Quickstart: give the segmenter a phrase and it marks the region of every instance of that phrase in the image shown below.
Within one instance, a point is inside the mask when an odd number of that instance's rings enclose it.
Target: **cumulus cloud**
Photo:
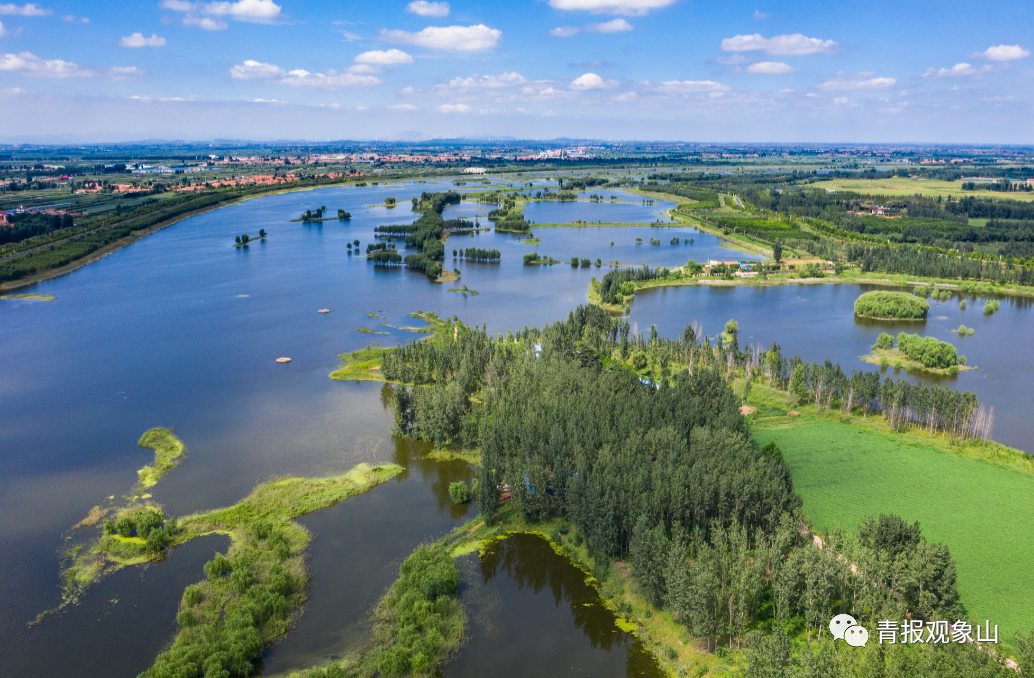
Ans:
[[[738,35],[731,38],[722,39],[721,50],[728,52],[741,52],[760,51],[774,55],[795,55],[832,54],[840,51],[840,45],[832,40],[823,40],[816,38],[810,38],[798,33],[791,35],[783,35],[766,38],[760,34],[746,35]]]
[[[849,99],[845,97],[837,97],[832,100],[834,105],[843,106],[848,106],[852,104]]]
[[[589,24],[585,29],[592,32],[605,33],[612,33],[625,32],[634,30],[634,26],[621,17],[607,22]]]
[[[1030,56],[1030,51],[1024,49],[1019,45],[999,45],[990,47],[985,51],[973,56],[979,56],[990,60],[1003,62],[1016,60]]]
[[[620,83],[614,80],[605,80],[596,74],[592,73],[585,73],[572,81],[569,85],[570,89],[583,91],[587,90],[608,89],[616,86]]]
[[[232,79],[249,80],[268,80],[280,77],[287,72],[278,66],[253,60],[247,60],[243,62],[235,65],[230,69]]]
[[[746,71],[752,74],[781,75],[793,73],[797,70],[786,63],[778,62],[759,62],[747,66]]]
[[[841,72],[833,78],[821,83],[817,87],[824,90],[832,91],[843,90],[841,91],[882,89],[893,87],[896,83],[895,78],[881,77],[873,77],[874,73],[860,73],[853,75],[847,75]]]
[[[73,78],[107,77],[114,80],[124,80],[143,76],[144,72],[134,67],[113,67],[106,70],[81,66],[74,63],[56,59],[50,60],[45,60],[29,52],[24,52],[17,54],[5,54],[0,57],[0,72],[7,72],[30,77],[62,79]]]
[[[570,11],[577,10],[618,15],[635,16],[645,15],[652,10],[664,8],[674,4],[677,0],[549,0],[549,5],[555,9]]]
[[[437,110],[443,113],[468,113],[473,110],[470,106],[463,104],[444,104],[439,106]]]
[[[396,49],[391,49],[387,50],[375,50],[362,53],[358,55],[354,58],[354,62],[358,64],[383,65],[389,65],[408,64],[413,63],[413,57],[406,52]]]
[[[402,104],[398,105],[394,105],[387,107],[392,110],[409,111],[415,111],[419,110],[416,106],[409,104]]]
[[[0,4],[0,15],[33,16],[46,16],[52,14],[51,10],[41,8],[34,4],[27,4],[20,6],[12,4]]]
[[[230,70],[231,78],[241,80],[253,80],[271,82],[276,84],[300,87],[313,87],[327,89],[338,89],[363,86],[373,86],[381,83],[381,79],[349,69],[343,72],[330,69],[322,73],[311,73],[302,69],[288,71],[276,65],[251,60],[247,60],[233,66]]]
[[[415,45],[436,50],[481,51],[495,48],[502,36],[502,31],[480,24],[471,26],[429,27],[415,33],[398,30],[381,29],[381,36],[383,40]]]
[[[271,0],[238,0],[234,2],[221,1],[209,2],[191,2],[187,0],[163,0],[161,6],[166,9],[184,13],[183,24],[197,26],[205,30],[223,30],[227,28],[227,23],[221,19],[226,18],[247,22],[271,24],[283,19],[282,8]]]
[[[976,76],[994,70],[993,66],[987,65],[977,68],[968,63],[961,62],[955,65],[951,68],[942,68],[938,69],[930,68],[923,74],[924,78],[936,77],[940,78],[947,77],[953,77]]]
[[[416,0],[407,4],[406,11],[408,12],[427,17],[444,17],[448,15],[450,10],[450,6],[448,2],[429,2],[426,0]]]
[[[138,32],[122,38],[119,43],[120,46],[130,48],[155,47],[164,47],[167,43],[166,39],[155,34],[148,38],[144,37],[142,33]]]

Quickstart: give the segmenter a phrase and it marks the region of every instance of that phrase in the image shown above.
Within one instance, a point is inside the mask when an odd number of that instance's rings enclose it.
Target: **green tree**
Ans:
[[[776,263],[780,263],[782,259],[783,249],[781,243],[777,240],[773,245],[773,258]]]
[[[807,394],[807,387],[804,367],[800,363],[793,369],[790,385],[790,394],[796,407],[800,400],[806,398]]]

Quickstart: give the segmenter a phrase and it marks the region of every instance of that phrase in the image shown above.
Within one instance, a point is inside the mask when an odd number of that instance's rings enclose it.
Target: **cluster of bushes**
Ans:
[[[987,300],[983,308],[984,315],[990,315],[998,311],[1000,307],[1000,302],[997,300]]]
[[[146,554],[155,555],[164,551],[178,530],[175,519],[166,519],[159,509],[149,506],[143,506],[122,510],[113,520],[105,519],[103,526],[104,537],[100,543],[101,550],[120,552],[125,550],[124,544],[119,544],[113,537],[117,536],[123,539],[138,538],[144,540],[142,548]]]
[[[623,299],[619,298],[619,294],[623,295],[631,292],[622,292],[623,289],[634,289],[634,285],[622,287],[627,283],[642,282],[667,277],[669,269],[663,268],[652,269],[644,265],[642,268],[636,268],[613,270],[604,275],[600,288],[600,298],[603,303],[611,304],[622,303]]]
[[[389,249],[380,251],[373,252],[368,255],[368,259],[376,265],[393,265],[402,263],[403,257],[394,249]]]
[[[558,261],[547,255],[540,255],[537,253],[531,253],[524,255],[523,260],[524,265],[529,265],[537,263],[543,263],[548,264],[559,263]]]
[[[927,318],[929,311],[929,303],[924,299],[902,292],[875,291],[862,294],[856,301],[854,305],[854,313],[859,316],[880,319],[919,320]]]
[[[933,337],[922,337],[918,335],[901,332],[897,338],[898,347],[909,359],[922,363],[925,367],[943,369],[947,369],[959,364],[957,349],[950,343],[940,341]]]
[[[461,604],[455,594],[459,584],[458,568],[447,547],[441,544],[421,546],[402,563],[399,578],[375,609],[374,646],[381,646],[373,654],[373,660],[382,675],[389,676],[432,673],[452,653],[459,649],[464,634],[465,620]]]
[[[282,634],[289,628],[295,611],[304,597],[304,578],[300,554],[291,545],[292,539],[283,525],[271,521],[255,520],[248,528],[245,539],[235,543],[229,556],[218,553],[204,567],[206,581],[186,588],[177,617],[180,632],[170,649],[158,656],[153,666],[142,674],[140,678],[177,678],[201,676],[251,676],[261,660],[264,644]]]

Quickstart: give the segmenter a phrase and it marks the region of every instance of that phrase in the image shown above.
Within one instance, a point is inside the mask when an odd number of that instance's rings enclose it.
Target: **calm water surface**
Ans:
[[[662,677],[664,673],[638,639],[617,627],[614,613],[607,609],[596,590],[585,584],[586,574],[556,553],[545,539],[536,535],[517,534],[491,545],[483,556],[469,555],[461,567],[461,599],[467,604],[471,622],[469,644],[444,670],[444,678],[473,678],[489,674],[504,677],[539,676]]]
[[[29,291],[53,295],[55,302],[0,302],[0,566],[5,576],[0,592],[0,675],[49,676],[74,671],[81,676],[132,675],[146,665],[174,633],[174,611],[185,583],[201,578],[201,563],[223,546],[204,539],[173,552],[165,563],[122,571],[88,591],[81,604],[30,629],[25,624],[59,603],[59,552],[68,547],[69,528],[95,506],[126,494],[153,453],[135,446],[139,435],[152,426],[171,426],[188,447],[187,460],[153,489],[154,498],[173,516],[233,504],[260,482],[281,474],[322,475],[346,471],[356,464],[395,461],[409,468],[406,476],[338,506],[300,520],[317,534],[312,546],[313,592],[297,630],[266,654],[266,673],[284,671],[346,652],[364,639],[361,622],[415,544],[444,533],[466,516],[444,498],[449,480],[469,478],[469,468],[427,462],[411,441],[393,441],[382,385],[334,382],[327,378],[341,354],[378,341],[387,346],[420,336],[395,328],[419,323],[406,314],[426,309],[487,326],[492,333],[555,322],[585,300],[589,281],[610,269],[521,265],[527,252],[669,267],[710,258],[747,258],[690,228],[601,227],[537,229],[543,243],[533,248],[504,233],[456,236],[446,245],[448,267],[462,270],[462,282],[481,295],[464,297],[409,270],[378,268],[346,250],[347,241],[372,242],[374,226],[413,221],[407,202],[422,191],[445,190],[453,184],[393,184],[389,186],[334,188],[265,197],[189,219],[62,278],[42,283]],[[668,337],[695,319],[713,336],[731,316],[740,321],[743,341],[780,342],[786,354],[839,360],[848,372],[881,329],[854,322],[850,307],[860,289],[848,286],[719,289],[685,288],[642,292],[632,304],[631,319],[642,332],[654,323]],[[1031,310],[1006,300],[998,314],[984,318],[976,305],[961,313],[955,303],[938,304],[921,331],[954,340],[980,372],[966,372],[952,382],[997,407],[997,438],[1025,448],[1031,434],[1024,386],[1034,358],[1016,350],[1031,333]],[[452,248],[499,248],[504,259],[498,264],[474,264],[451,256]],[[288,223],[309,208],[350,211],[352,222]],[[585,210],[618,209],[621,205],[574,203],[562,206],[575,219],[591,220]],[[269,239],[234,249],[233,236],[267,229]],[[573,625],[559,641],[573,646],[593,636]],[[961,322],[976,328],[975,336],[956,340],[945,331]],[[137,640],[124,657],[115,651],[128,636]],[[374,207],[388,195],[401,201],[398,208]],[[668,243],[675,236],[695,238],[693,245]],[[273,362],[279,355],[293,358],[287,366]],[[385,335],[362,334],[361,326]]]

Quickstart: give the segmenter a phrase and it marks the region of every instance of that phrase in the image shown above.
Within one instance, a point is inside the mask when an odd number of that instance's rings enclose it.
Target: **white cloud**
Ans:
[[[145,72],[135,67],[112,67],[106,70],[106,75],[109,79],[119,81],[135,79],[143,77]]]
[[[323,73],[311,73],[301,69],[288,71],[286,76],[280,78],[277,82],[278,84],[301,87],[315,87],[327,89],[336,89],[360,86],[371,86],[380,84],[381,80],[376,77],[345,72],[340,72],[330,69]]]
[[[1,94],[12,96],[20,95],[25,93],[25,90],[21,88],[9,88],[1,90],[0,91]]]
[[[247,60],[232,67],[230,71],[232,78],[243,80],[259,80],[284,85],[300,87],[314,87],[326,89],[336,89],[360,86],[372,86],[382,83],[378,78],[354,72],[341,72],[331,69],[323,73],[311,73],[302,69],[288,71],[276,65],[251,60]]]
[[[785,63],[779,62],[759,62],[749,65],[746,69],[747,73],[755,74],[778,75],[794,73],[796,69]]]
[[[593,32],[604,33],[612,33],[625,32],[634,30],[634,26],[622,18],[617,18],[607,22],[590,24],[586,26],[586,30]]]
[[[655,91],[667,93],[678,93],[682,94],[691,93],[723,93],[728,91],[730,87],[724,84],[712,81],[666,81],[652,87]]]
[[[85,17],[78,17],[74,15],[66,15],[62,17],[62,21],[69,22],[74,22],[89,23],[89,19]]]
[[[936,77],[940,78],[945,77],[953,77],[974,76],[993,71],[994,67],[987,65],[977,68],[967,63],[962,62],[957,64],[951,68],[943,68],[939,69],[929,68],[923,75],[924,78]]]
[[[347,73],[360,74],[370,74],[379,73],[382,71],[379,67],[368,64],[356,64],[346,69]]]
[[[840,72],[834,77],[818,85],[818,89],[833,91],[840,90],[844,91],[882,89],[893,87],[896,83],[895,78],[879,77],[873,77],[874,73],[860,73],[850,76]]]
[[[496,47],[502,36],[502,31],[480,24],[467,27],[460,26],[440,27],[428,27],[416,33],[412,33],[400,30],[381,29],[381,38],[388,41],[415,45],[436,50],[477,51],[492,49]]]
[[[183,25],[193,26],[197,26],[203,30],[210,31],[224,30],[228,28],[228,24],[226,22],[208,17],[197,17],[189,15],[183,19]]]
[[[270,24],[283,19],[282,8],[271,0],[238,0],[234,2],[221,1],[211,2],[190,2],[186,0],[163,0],[161,6],[166,9],[185,13],[182,24],[196,26],[206,30],[225,30],[228,24],[220,18],[231,18],[239,21]]]
[[[614,101],[622,103],[632,102],[638,99],[637,93],[633,91],[622,94],[614,98]]]
[[[0,15],[35,16],[46,16],[52,14],[51,10],[41,8],[34,4],[27,4],[20,6],[13,4],[0,4]]]
[[[72,78],[106,77],[113,80],[126,80],[140,77],[146,74],[135,67],[114,67],[104,70],[88,67],[84,67],[74,63],[56,59],[52,60],[44,60],[29,52],[23,52],[18,54],[6,54],[0,55],[0,72],[7,72],[30,77],[63,79]]]
[[[559,27],[549,31],[549,34],[555,37],[570,37],[579,33],[581,29],[574,27]]]
[[[838,97],[833,99],[833,104],[840,106],[850,106],[851,104],[850,100],[845,97]]]
[[[0,37],[6,37],[10,35],[10,34],[4,27],[2,22],[0,22]]]
[[[1030,56],[1031,52],[1023,48],[1019,45],[1000,45],[990,47],[985,51],[973,56],[978,56],[995,61],[1011,61]]]
[[[280,77],[284,75],[286,71],[278,66],[253,60],[248,60],[235,65],[230,69],[232,79],[249,80],[268,80]]]
[[[511,72],[501,74],[497,76],[483,76],[475,74],[467,78],[463,78],[457,77],[452,79],[449,84],[449,88],[468,90],[478,89],[483,90],[495,90],[524,84],[527,80],[522,76],[515,72]]]
[[[757,10],[756,10],[753,16],[754,20],[763,20],[771,18],[771,14]]]
[[[407,4],[406,11],[408,12],[427,17],[444,17],[449,14],[450,6],[448,2],[429,2],[426,0],[416,0]]]
[[[791,35],[783,35],[765,38],[760,34],[746,35],[738,35],[731,38],[722,39],[721,50],[728,52],[739,52],[760,51],[774,55],[793,55],[832,54],[840,51],[840,45],[832,40],[823,40],[816,38],[810,38],[798,33]]]
[[[444,113],[468,113],[473,110],[471,107],[464,104],[444,104],[438,107],[438,111]]]
[[[359,54],[354,58],[354,62],[358,64],[383,65],[387,65],[408,64],[413,63],[413,57],[406,52],[396,49],[391,49],[387,50],[377,50],[369,51]]]
[[[416,106],[409,104],[402,104],[398,105],[394,105],[387,107],[392,110],[407,111],[415,111],[419,110]]]
[[[608,89],[616,86],[620,83],[614,80],[605,80],[596,74],[592,73],[585,73],[572,81],[570,84],[570,89],[575,90],[585,90]]]
[[[119,43],[120,46],[130,48],[155,47],[162,47],[168,43],[164,37],[160,37],[154,34],[149,38],[144,37],[142,33],[138,32],[122,38]]]
[[[571,11],[575,10],[631,16],[642,16],[652,10],[664,8],[673,4],[677,0],[549,0],[550,7],[560,10]]]
[[[74,63],[60,60],[44,60],[27,51],[17,54],[4,54],[0,59],[0,71],[14,73],[30,77],[54,78],[87,77],[94,77],[97,73],[91,69],[84,68]]]

